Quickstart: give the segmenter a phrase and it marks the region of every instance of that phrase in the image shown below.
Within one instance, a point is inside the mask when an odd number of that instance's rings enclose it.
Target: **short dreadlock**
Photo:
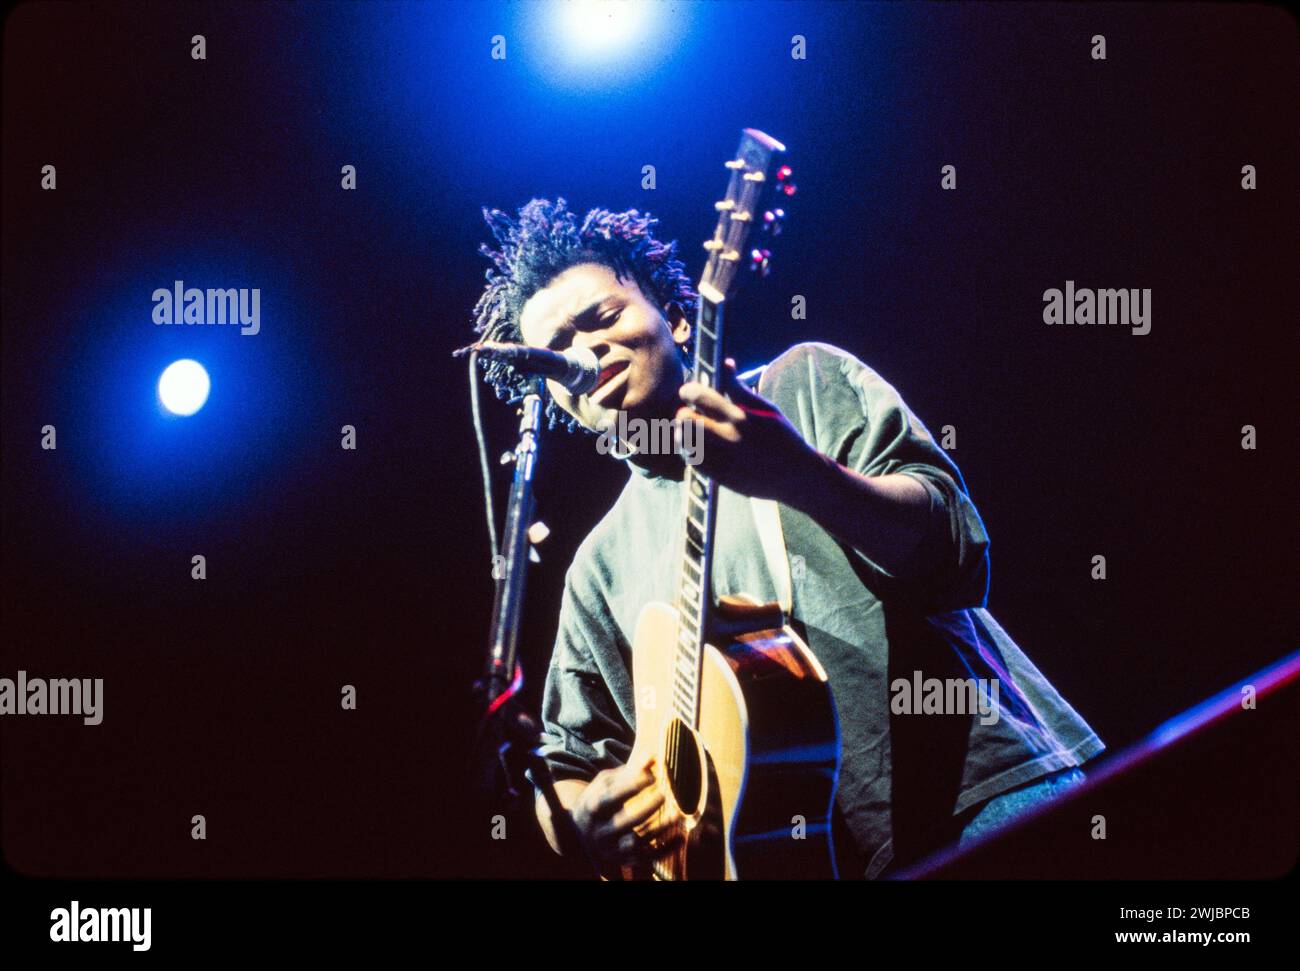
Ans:
[[[699,298],[677,255],[677,243],[656,241],[651,232],[660,220],[633,209],[618,214],[605,209],[590,210],[580,226],[562,196],[554,202],[536,197],[520,208],[517,220],[497,209],[482,208],[484,217],[501,249],[495,250],[485,243],[478,250],[495,264],[485,273],[487,284],[474,309],[474,329],[485,341],[522,342],[518,318],[526,301],[564,271],[582,263],[598,263],[612,269],[621,283],[626,275],[635,280],[644,295],[660,309],[677,307],[691,321]],[[503,362],[480,360],[485,370],[484,378],[499,398],[513,403],[524,397],[525,377]],[[569,432],[581,425],[549,398],[545,409],[549,429],[562,424]],[[681,350],[684,362],[689,363],[693,336]]]

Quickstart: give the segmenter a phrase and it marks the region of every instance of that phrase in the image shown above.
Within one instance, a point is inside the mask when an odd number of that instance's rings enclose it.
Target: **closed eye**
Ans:
[[[594,315],[600,304],[594,304],[585,311],[571,319],[569,323],[558,328],[544,347],[549,351],[564,351],[568,346],[574,329],[584,330],[603,329],[613,325],[620,318],[623,307],[618,307],[598,319]]]

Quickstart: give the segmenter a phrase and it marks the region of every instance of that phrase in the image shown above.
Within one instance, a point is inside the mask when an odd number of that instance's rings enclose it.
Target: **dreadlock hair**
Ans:
[[[487,284],[474,309],[474,329],[483,341],[522,342],[519,319],[524,303],[562,272],[582,263],[598,263],[613,270],[620,282],[629,275],[658,309],[677,307],[691,321],[699,298],[677,255],[677,243],[656,241],[651,231],[660,221],[633,209],[618,214],[602,208],[589,211],[580,227],[562,196],[554,202],[536,197],[520,208],[517,220],[497,209],[482,208],[483,216],[501,248],[495,250],[483,242],[478,250],[495,264],[485,274]],[[513,403],[522,399],[527,379],[507,363],[480,359],[485,379],[498,398]],[[560,425],[571,431],[582,426],[548,397],[545,412],[549,429]],[[683,361],[689,365],[694,334],[681,349]]]

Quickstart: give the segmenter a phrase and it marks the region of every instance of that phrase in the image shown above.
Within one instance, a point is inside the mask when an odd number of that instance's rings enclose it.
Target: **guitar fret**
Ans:
[[[703,540],[704,535],[707,522],[707,516],[702,520],[696,520],[693,509],[688,515],[688,520],[689,524],[688,531],[688,536],[693,539]]]
[[[700,609],[701,605],[698,599],[688,600],[680,601],[678,605],[679,613],[684,620],[689,620],[691,634],[697,634],[700,627]]]
[[[689,560],[684,561],[693,568],[695,572],[693,576],[684,571],[679,578],[680,581],[678,587],[679,592],[683,590],[685,584],[689,583],[691,587],[697,591],[702,589],[701,579],[702,575],[702,564]],[[699,599],[697,597],[689,599]]]
[[[674,694],[673,698],[674,704],[674,709],[681,715],[688,718],[691,714],[696,706],[696,701],[694,697],[684,691]]]
[[[698,592],[704,588],[701,583],[702,571],[702,564],[695,563],[688,559],[684,562],[695,570],[694,576],[682,571],[681,576],[676,579],[680,581],[677,585],[677,593],[685,593],[687,584],[691,589],[695,591],[695,597],[683,598],[687,601],[699,601]]]
[[[677,604],[678,613],[684,618],[689,618],[693,632],[698,631],[700,625],[699,616],[701,601],[698,589],[692,591],[684,590],[680,592]]]
[[[678,655],[687,655],[693,659],[697,655],[697,651],[700,641],[698,637],[683,631],[679,636],[677,643],[678,651]]]

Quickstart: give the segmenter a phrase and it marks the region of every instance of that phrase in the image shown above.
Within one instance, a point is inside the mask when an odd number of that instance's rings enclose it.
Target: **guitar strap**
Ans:
[[[792,577],[777,506],[773,500],[750,497],[751,508],[769,572],[782,610],[788,621],[792,608]],[[763,365],[749,371],[739,374],[738,379],[760,393],[759,386],[768,365]]]
[[[769,572],[783,612],[788,620],[792,607],[792,577],[777,506],[773,500],[750,497],[751,508]]]

